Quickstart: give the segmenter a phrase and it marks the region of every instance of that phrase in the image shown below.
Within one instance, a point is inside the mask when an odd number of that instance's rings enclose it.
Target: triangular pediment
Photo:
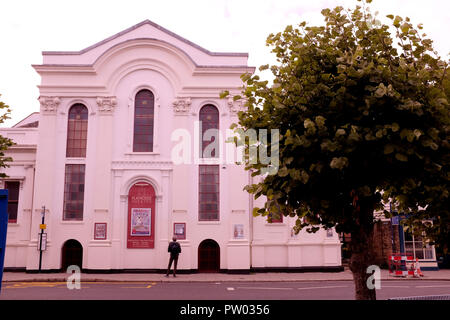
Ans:
[[[44,58],[44,65],[52,65],[63,64],[68,65],[72,64],[77,65],[93,65],[96,60],[106,51],[119,44],[137,39],[146,39],[159,41],[170,44],[183,52],[193,61],[195,65],[206,65],[242,66],[247,64],[248,53],[234,53],[212,52],[172,32],[149,20],[145,20],[112,36],[79,51],[45,51],[42,53]]]

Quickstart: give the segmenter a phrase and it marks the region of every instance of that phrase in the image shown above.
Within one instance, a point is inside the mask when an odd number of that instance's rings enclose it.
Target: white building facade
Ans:
[[[145,21],[79,52],[43,52],[43,64],[32,66],[41,75],[40,98],[41,110],[11,128],[0,129],[0,134],[14,140],[17,144],[6,153],[15,160],[4,172],[10,177],[1,180],[3,187],[10,189],[10,221],[8,228],[5,268],[32,271],[39,268],[38,237],[44,205],[45,215],[46,250],[42,254],[42,270],[64,270],[68,265],[77,264],[87,271],[160,271],[166,269],[168,260],[167,245],[175,234],[182,248],[177,269],[188,272],[247,272],[251,270],[341,270],[341,245],[337,233],[323,230],[313,234],[291,232],[296,219],[284,217],[269,223],[265,217],[252,217],[252,208],[258,205],[243,188],[253,180],[242,166],[225,161],[225,143],[209,157],[198,156],[195,145],[204,150],[208,143],[198,141],[206,129],[218,129],[224,138],[231,124],[237,122],[237,112],[242,109],[242,102],[219,98],[221,92],[228,90],[232,96],[240,94],[243,86],[240,75],[255,72],[247,64],[248,54],[210,52],[149,21]],[[184,157],[184,163],[174,162],[174,155]]]

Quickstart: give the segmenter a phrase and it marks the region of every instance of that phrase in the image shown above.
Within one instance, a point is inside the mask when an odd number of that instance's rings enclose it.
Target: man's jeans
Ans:
[[[172,263],[173,261],[174,263],[174,268],[173,273],[175,277],[176,274],[178,258],[178,254],[174,255],[173,256],[171,253],[170,258],[167,271],[167,275],[169,275]]]

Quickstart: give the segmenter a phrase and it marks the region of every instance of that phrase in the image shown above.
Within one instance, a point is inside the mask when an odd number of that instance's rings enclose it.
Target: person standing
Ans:
[[[173,276],[176,277],[177,264],[178,260],[179,253],[181,253],[181,249],[180,245],[177,241],[176,237],[174,236],[168,247],[168,252],[170,253],[170,257],[167,271],[166,276],[167,278],[169,275],[172,263],[173,261],[174,263]]]

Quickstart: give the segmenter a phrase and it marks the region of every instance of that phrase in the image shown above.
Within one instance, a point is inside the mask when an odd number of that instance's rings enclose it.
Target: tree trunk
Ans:
[[[374,228],[373,221],[373,207],[360,205],[362,207],[357,209],[356,226],[351,233],[351,247],[350,270],[352,271],[355,285],[355,296],[356,300],[376,300],[376,295],[375,288],[369,289],[367,282],[368,278],[373,274],[367,272],[367,268],[372,265],[374,260],[373,247],[373,232]]]

